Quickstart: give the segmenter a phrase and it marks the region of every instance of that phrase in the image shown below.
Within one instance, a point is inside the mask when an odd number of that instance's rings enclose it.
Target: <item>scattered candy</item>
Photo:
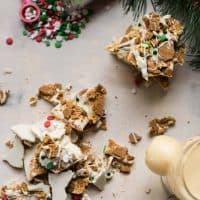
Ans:
[[[47,120],[54,120],[56,118],[52,115],[51,115],[47,117]]]
[[[13,43],[13,39],[10,37],[6,39],[7,46],[8,45],[12,45]]]
[[[78,38],[81,32],[81,29],[85,28],[85,24],[89,21],[89,16],[91,15],[91,11],[87,9],[78,9],[73,11],[69,14],[65,9],[64,0],[34,0],[40,9],[41,14],[38,21],[31,24],[24,24],[25,30],[22,32],[24,36],[29,36],[32,40],[36,40],[39,43],[43,42],[48,48],[51,44],[50,40],[55,40],[54,46],[57,48],[62,48],[62,41],[73,40],[74,38]],[[36,10],[32,7],[28,7],[25,11],[24,15],[28,19],[33,19],[36,15]]]
[[[44,124],[44,125],[46,128],[50,127],[51,123],[50,121],[46,121]]]

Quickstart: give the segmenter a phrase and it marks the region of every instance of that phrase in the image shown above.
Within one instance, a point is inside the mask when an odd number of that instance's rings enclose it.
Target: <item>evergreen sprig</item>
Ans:
[[[190,63],[194,68],[199,69],[200,69],[200,0],[151,0],[152,3],[155,10],[156,11],[161,13],[162,14],[170,14],[175,18],[182,22],[182,23],[185,27],[184,35],[182,37],[182,41],[187,42],[188,46],[188,52],[193,58],[191,62]],[[132,10],[134,19],[138,19],[137,18],[142,15],[146,12],[147,4],[148,0],[121,0],[123,7],[124,8],[126,13]]]

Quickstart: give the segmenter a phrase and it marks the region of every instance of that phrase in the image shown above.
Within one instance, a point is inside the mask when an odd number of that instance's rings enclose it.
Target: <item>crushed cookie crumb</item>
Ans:
[[[160,119],[156,118],[150,121],[149,123],[150,131],[149,130],[150,136],[156,136],[165,134],[165,133],[169,128],[174,126],[176,122],[175,118],[170,116],[166,117]]]
[[[38,97],[37,96],[33,96],[29,98],[29,105],[32,106],[36,106],[38,99]]]
[[[129,142],[133,144],[137,144],[138,142],[142,140],[142,137],[136,133],[130,133],[129,136]]]
[[[151,192],[151,188],[147,188],[145,191],[146,194],[150,194]]]
[[[14,141],[9,140],[5,142],[6,146],[10,149],[12,149],[14,147],[13,142]]]
[[[10,91],[5,89],[0,89],[0,105],[6,104],[7,100],[9,96]]]

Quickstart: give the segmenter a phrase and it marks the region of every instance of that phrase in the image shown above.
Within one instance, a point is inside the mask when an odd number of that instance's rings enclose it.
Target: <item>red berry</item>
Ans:
[[[42,43],[42,36],[37,36],[36,39],[36,41],[40,43],[41,41]]]
[[[47,118],[47,120],[54,120],[56,118],[52,115],[49,115]]]
[[[71,40],[75,39],[74,38],[74,34],[73,33],[69,33],[68,39]]]
[[[9,45],[12,45],[13,43],[13,39],[10,37],[6,39],[6,43]]]
[[[44,124],[45,127],[47,128],[51,126],[51,122],[49,121],[45,121]]]

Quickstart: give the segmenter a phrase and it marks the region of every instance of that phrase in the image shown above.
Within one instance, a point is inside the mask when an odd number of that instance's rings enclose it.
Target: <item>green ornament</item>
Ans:
[[[57,48],[61,48],[62,46],[62,42],[60,41],[56,41],[55,44],[56,49]]]
[[[47,164],[46,168],[49,169],[47,170],[53,169],[54,166],[53,161],[49,161]]]

